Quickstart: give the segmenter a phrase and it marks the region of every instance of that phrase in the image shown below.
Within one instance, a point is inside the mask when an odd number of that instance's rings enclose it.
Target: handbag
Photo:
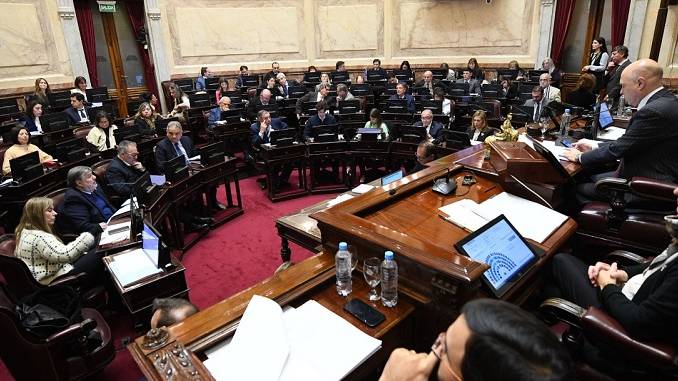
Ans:
[[[23,327],[29,332],[40,338],[45,338],[64,329],[72,324],[81,322],[82,320],[80,297],[72,287],[63,285],[56,285],[48,287],[42,288],[33,293],[26,296],[19,301],[16,306],[16,312]]]

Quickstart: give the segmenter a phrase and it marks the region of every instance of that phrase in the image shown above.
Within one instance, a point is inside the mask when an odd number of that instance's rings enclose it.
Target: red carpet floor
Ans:
[[[280,254],[280,241],[275,228],[275,220],[279,217],[326,199],[334,197],[334,195],[311,195],[296,199],[274,203],[270,202],[263,191],[259,189],[254,177],[240,181],[244,214],[212,231],[187,252],[183,259],[192,302],[202,309],[212,305],[221,300],[270,276],[281,263]],[[139,336],[133,330],[130,318],[121,314],[115,314],[108,322],[113,332],[116,348],[120,348],[113,361],[95,380],[115,380],[134,381],[142,379],[142,375],[121,342],[122,338]],[[292,260],[296,262],[309,257],[312,253],[291,243]],[[5,367],[0,361],[0,380],[14,380]]]

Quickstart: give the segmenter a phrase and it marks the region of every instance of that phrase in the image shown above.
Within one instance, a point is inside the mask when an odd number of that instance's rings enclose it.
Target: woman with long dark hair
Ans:
[[[596,77],[596,83],[593,92],[597,94],[603,85],[603,76],[607,66],[609,58],[605,39],[602,37],[597,37],[592,41],[590,54],[589,65],[584,66],[581,71],[592,74]]]

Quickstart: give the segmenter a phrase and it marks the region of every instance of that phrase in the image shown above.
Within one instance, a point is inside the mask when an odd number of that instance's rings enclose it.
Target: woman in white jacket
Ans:
[[[94,127],[89,132],[86,138],[87,142],[94,146],[99,152],[115,148],[117,144],[114,133],[118,128],[112,122],[110,116],[103,110],[97,112],[94,119]]]
[[[90,249],[95,249],[95,238],[90,232],[83,232],[72,242],[65,244],[54,234],[52,228],[57,213],[54,209],[52,198],[36,197],[28,200],[24,206],[23,213],[20,222],[15,231],[16,241],[15,256],[25,262],[35,279],[41,283],[46,285],[59,276],[69,273],[79,273],[84,272],[88,274],[88,279],[94,279],[98,276],[103,274],[103,264],[99,255],[93,250],[89,253]]]

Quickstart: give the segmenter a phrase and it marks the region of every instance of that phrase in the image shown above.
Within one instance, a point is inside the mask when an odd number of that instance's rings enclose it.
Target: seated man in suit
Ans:
[[[297,81],[293,80],[287,80],[287,79],[284,73],[278,73],[276,77],[277,83],[278,93],[281,99],[289,99],[289,88],[294,86],[298,86]]]
[[[64,111],[68,118],[71,125],[90,122],[89,117],[89,112],[90,108],[84,104],[85,102],[85,97],[80,93],[73,93],[70,97],[71,107],[64,110]]]
[[[427,109],[422,111],[421,116],[421,120],[416,122],[413,127],[421,127],[426,129],[427,140],[432,142],[434,144],[440,144],[443,139],[443,134],[444,126],[439,122],[433,120],[433,114],[431,110]]]
[[[568,160],[581,163],[582,167],[589,172],[594,172],[602,165],[621,161],[617,170],[592,176],[592,182],[578,185],[578,199],[584,203],[587,199],[602,199],[595,191],[595,181],[605,177],[617,177],[629,180],[634,177],[641,176],[674,183],[678,182],[678,98],[662,86],[663,69],[654,61],[649,59],[642,59],[627,66],[621,74],[620,82],[626,101],[637,109],[626,130],[625,134],[615,141],[601,143],[587,139],[583,139],[574,144],[574,148],[565,151],[565,155]]]
[[[247,113],[248,118],[252,121],[256,119],[258,111],[262,109],[265,106],[273,105],[277,105],[274,99],[272,99],[272,92],[268,89],[263,89],[260,93],[259,97],[253,101],[248,104]]]
[[[317,92],[310,92],[306,94],[297,100],[296,105],[296,114],[299,119],[303,113],[303,104],[309,102],[317,102],[324,101],[329,104],[333,103],[331,98],[328,97],[330,89],[330,85],[327,83],[319,83]]]
[[[253,123],[250,128],[250,140],[252,148],[257,151],[261,149],[261,145],[270,143],[270,134],[271,130],[278,130],[287,129],[289,126],[278,118],[271,118],[270,113],[265,110],[260,110],[257,116],[257,122]],[[284,164],[280,170],[275,170],[273,182],[276,189],[278,189],[284,185],[288,184],[288,180],[292,170],[292,165],[288,164]]]
[[[218,107],[211,109],[208,116],[208,131],[212,131],[216,125],[221,119],[221,112],[230,110],[231,102],[231,98],[224,96],[219,100]]]
[[[200,71],[200,75],[197,78],[195,82],[195,90],[198,91],[205,91],[206,89],[206,78],[211,77],[211,73],[208,67],[202,67]]]
[[[96,236],[106,229],[109,218],[115,213],[116,209],[98,187],[95,176],[90,167],[82,166],[77,166],[70,169],[67,174],[67,182],[68,188],[64,196],[64,200],[58,209],[56,222],[57,230],[63,234],[79,234],[83,232],[89,232]]]
[[[465,304],[456,320],[436,338],[429,353],[417,353],[413,350],[398,348],[392,352],[379,379],[381,381],[404,381],[436,379],[442,381],[468,380],[481,381],[511,380],[550,381],[563,381],[575,379],[573,363],[565,347],[549,329],[532,315],[515,305],[492,299],[476,299]],[[435,371],[436,377],[431,377]]]
[[[280,72],[280,66],[278,62],[274,61],[271,65],[272,69],[264,76],[264,81],[267,81],[269,77],[270,78],[276,78],[277,76]]]
[[[334,125],[338,123],[331,113],[327,113],[327,104],[323,101],[317,102],[316,108],[317,114],[309,118],[305,125],[303,135],[304,139],[309,140],[312,138],[312,131],[313,127],[324,125]]]
[[[199,311],[198,308],[187,300],[179,298],[159,298],[153,300],[153,312],[150,323],[151,328],[167,327],[180,322]]]
[[[396,85],[396,94],[389,96],[389,100],[407,100],[407,108],[408,112],[413,113],[416,111],[415,101],[413,96],[407,93],[407,85],[401,82]]]
[[[380,59],[376,58],[373,61],[373,66],[365,69],[364,74],[364,78],[369,80],[371,77],[373,81],[374,80],[384,80],[388,79],[388,75],[386,71],[381,67],[381,63]]]
[[[544,89],[540,86],[535,86],[532,90],[532,99],[529,99],[524,102],[523,106],[533,108],[532,112],[532,116],[531,120],[534,122],[539,122],[540,117],[544,114],[544,108],[548,105],[549,101],[545,98],[543,93]]]
[[[433,77],[433,73],[430,71],[425,71],[423,75],[423,77],[422,81],[418,82],[417,81],[416,87],[422,87],[427,89],[431,96],[433,95],[434,88],[436,85],[434,84]]]
[[[146,171],[142,163],[138,161],[138,154],[137,144],[131,141],[123,140],[117,146],[117,156],[112,159],[106,171],[106,179],[111,189],[118,195],[127,198],[132,194],[133,188],[133,183],[139,179]]]
[[[428,167],[426,164],[436,159],[436,146],[432,143],[428,141],[424,141],[419,144],[415,153],[416,162],[414,167],[412,171],[408,173],[408,175],[419,171]]]
[[[544,97],[549,102],[557,101],[555,102],[561,102],[561,95],[559,89],[551,85],[551,75],[547,73],[540,74],[539,83],[543,89]]]
[[[248,76],[249,76],[248,67],[245,65],[241,65],[239,68],[239,73],[236,79],[236,87],[239,88],[244,86],[245,85],[243,77]]]
[[[469,83],[469,94],[481,94],[481,86],[480,82],[476,79],[472,79],[473,73],[471,70],[464,69],[463,71],[462,78],[457,80],[456,83]]]

